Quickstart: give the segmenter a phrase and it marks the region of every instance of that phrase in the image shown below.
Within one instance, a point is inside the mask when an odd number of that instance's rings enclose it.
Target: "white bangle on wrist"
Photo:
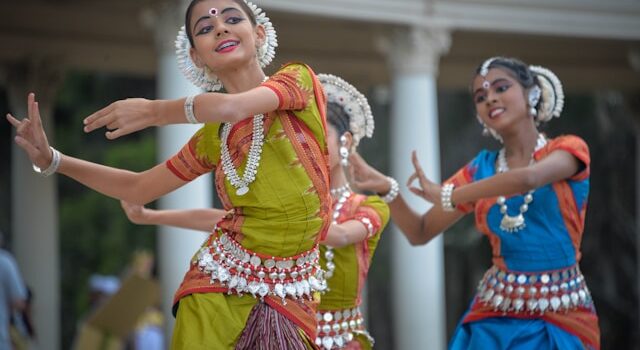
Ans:
[[[49,147],[52,152],[52,159],[50,164],[47,168],[43,170],[34,164],[32,164],[33,170],[37,173],[44,177],[47,177],[58,171],[58,169],[60,164],[61,158],[60,152],[53,148],[54,147]]]
[[[184,106],[184,110],[187,121],[191,124],[197,124],[201,123],[196,119],[194,112],[194,103],[196,95],[188,96],[185,100]]]
[[[448,183],[444,185],[443,184],[441,191],[441,203],[442,207],[445,212],[452,212],[456,210],[455,206],[452,201],[452,196],[455,185],[452,183]]]
[[[384,202],[389,203],[391,202],[398,196],[399,192],[399,187],[398,183],[395,179],[391,177],[387,177],[388,182],[389,180],[390,187],[389,191],[386,195],[381,197],[381,198]]]

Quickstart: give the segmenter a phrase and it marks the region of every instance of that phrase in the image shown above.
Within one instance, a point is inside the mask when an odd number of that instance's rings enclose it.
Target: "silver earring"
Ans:
[[[345,167],[348,166],[348,162],[349,152],[348,148],[346,147],[347,139],[345,135],[340,136],[341,145],[342,145],[339,150],[340,155],[341,159],[340,161],[341,165]]]
[[[487,126],[482,120],[478,114],[476,114],[476,117],[478,121],[482,126],[483,127],[482,134],[482,135],[486,137],[490,135],[490,132]]]
[[[537,115],[537,110],[535,107],[538,103],[540,101],[541,95],[541,88],[536,85],[534,85],[530,90],[528,96],[529,107],[530,105],[529,114],[534,117]]]

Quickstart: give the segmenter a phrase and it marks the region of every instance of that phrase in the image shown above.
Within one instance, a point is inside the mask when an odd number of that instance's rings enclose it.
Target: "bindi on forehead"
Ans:
[[[493,68],[485,75],[478,75],[474,81],[474,86],[477,90],[481,88],[486,90],[497,83],[505,81],[512,82],[514,79],[510,75],[499,68]]]

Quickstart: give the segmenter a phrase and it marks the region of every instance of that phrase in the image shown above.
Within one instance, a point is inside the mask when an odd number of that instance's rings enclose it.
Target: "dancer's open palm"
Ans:
[[[156,114],[152,107],[152,101],[141,98],[132,98],[118,101],[117,101],[85,118],[84,121],[85,126],[84,131],[89,132],[100,128],[105,127],[109,130],[105,134],[107,138],[112,140],[117,138],[149,127],[158,125]]]
[[[412,153],[412,161],[415,172],[408,178],[407,185],[410,191],[415,194],[436,205],[440,205],[440,201],[441,186],[433,182],[426,177],[417,157],[415,149]],[[417,179],[418,181],[418,186],[413,186],[412,183]]]
[[[28,116],[20,120],[9,113],[6,117],[16,130],[15,143],[26,151],[32,163],[42,169],[46,169],[51,163],[53,155],[50,149],[46,134],[43,128],[39,110],[38,103],[35,99],[35,93],[30,93],[27,100],[28,106]]]

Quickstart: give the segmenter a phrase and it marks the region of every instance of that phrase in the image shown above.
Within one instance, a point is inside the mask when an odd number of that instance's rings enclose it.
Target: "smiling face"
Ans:
[[[198,67],[206,66],[214,72],[231,68],[235,68],[253,63],[257,64],[256,52],[258,47],[265,41],[265,31],[261,25],[255,25],[244,7],[234,0],[204,0],[196,3],[191,10],[189,24],[190,32],[192,36],[193,44],[191,55],[194,62]]]
[[[474,78],[472,89],[474,102],[477,113],[483,123],[500,133],[516,123],[525,121],[530,122],[531,117],[528,114],[528,106],[525,91],[521,84],[515,79],[503,68],[491,68],[485,77],[478,75]]]

